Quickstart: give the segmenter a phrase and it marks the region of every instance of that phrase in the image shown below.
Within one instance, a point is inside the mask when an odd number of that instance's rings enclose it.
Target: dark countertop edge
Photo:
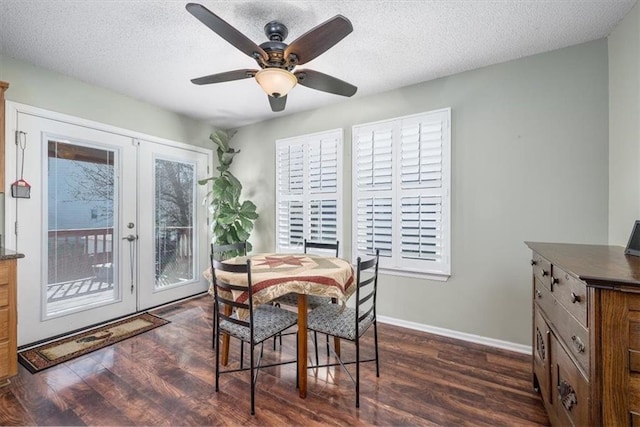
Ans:
[[[24,258],[25,256],[24,254],[16,252],[16,251],[9,249],[1,247],[0,248],[0,261],[5,260]]]

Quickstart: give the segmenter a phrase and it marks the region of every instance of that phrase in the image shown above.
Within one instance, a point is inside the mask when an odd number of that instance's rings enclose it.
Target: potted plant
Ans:
[[[251,251],[251,246],[248,240],[255,221],[258,217],[255,204],[247,200],[240,202],[242,186],[240,182],[229,170],[232,160],[240,151],[230,147],[229,143],[235,132],[230,132],[223,130],[216,130],[209,136],[217,147],[217,155],[219,162],[218,168],[219,176],[214,176],[198,181],[200,185],[207,185],[210,181],[212,185],[204,201],[209,201],[212,223],[213,244],[221,245],[247,241],[247,251]]]

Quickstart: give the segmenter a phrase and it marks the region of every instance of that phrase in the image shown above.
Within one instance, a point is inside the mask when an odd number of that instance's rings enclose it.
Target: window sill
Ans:
[[[414,271],[405,269],[399,270],[400,269],[387,268],[379,267],[379,274],[389,275],[394,276],[409,277],[414,278],[424,279],[443,282],[447,281],[451,275],[450,274],[430,272],[418,271]]]

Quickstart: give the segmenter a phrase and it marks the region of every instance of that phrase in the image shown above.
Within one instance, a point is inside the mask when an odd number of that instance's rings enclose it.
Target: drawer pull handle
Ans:
[[[585,345],[584,344],[579,337],[578,337],[574,335],[574,336],[571,337],[574,346],[579,353],[583,353],[585,349]]]
[[[575,294],[576,293],[571,292],[570,296],[572,304],[573,303],[581,302],[581,298],[580,296]]]
[[[532,259],[531,261],[531,265],[533,266],[537,265],[537,261]]]
[[[536,290],[536,294],[538,298],[542,298],[542,294],[540,290]]]
[[[541,276],[545,277],[545,275],[546,277],[549,273],[543,269],[542,271],[541,269]]]
[[[575,391],[571,385],[563,379],[557,387],[558,393],[559,393],[559,397],[564,407],[569,411],[571,411],[572,407],[578,403],[577,398]]]
[[[551,277],[551,284],[557,284],[559,283],[559,279],[555,277]]]

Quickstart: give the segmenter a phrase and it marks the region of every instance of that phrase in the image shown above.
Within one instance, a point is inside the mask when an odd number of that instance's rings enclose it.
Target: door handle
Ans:
[[[137,245],[130,244],[130,282],[131,280],[130,291],[132,295],[135,288],[135,268],[134,264],[135,260],[135,246]],[[131,243],[135,242],[139,237],[136,235],[130,234],[122,238],[122,240],[126,240]]]

